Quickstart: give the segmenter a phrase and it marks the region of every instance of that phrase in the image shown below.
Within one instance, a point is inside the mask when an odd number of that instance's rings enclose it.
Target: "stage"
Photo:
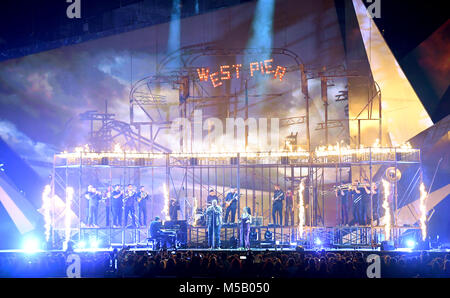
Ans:
[[[224,253],[230,255],[236,254],[239,255],[248,255],[250,252],[254,254],[270,252],[283,253],[304,253],[304,254],[321,252],[330,253],[360,252],[367,253],[379,253],[395,255],[397,253],[401,254],[406,253],[410,256],[419,255],[423,252],[439,255],[450,254],[450,244],[445,245],[449,248],[439,249],[433,249],[423,250],[407,248],[397,248],[385,250],[381,250],[380,248],[361,248],[357,249],[339,248],[325,248],[321,247],[311,248],[284,247],[260,248],[251,248],[250,250],[242,249],[214,249],[192,248],[165,249],[155,250],[145,246],[144,244],[139,244],[131,246],[127,246],[123,247],[117,244],[111,247],[105,248],[76,248],[72,251],[60,250],[45,250],[39,249],[35,250],[15,249],[0,250],[0,256],[13,255],[34,257],[38,257],[41,255],[58,254],[81,253],[110,253],[116,250],[119,251],[123,249],[132,252],[141,252],[153,254],[165,251],[172,253],[180,252],[213,253]]]
[[[385,241],[385,227],[357,226],[315,227],[305,227],[301,238],[297,226],[282,227],[271,225],[268,226],[251,226],[250,235],[250,244],[252,249],[292,249],[298,246],[307,249],[329,248],[334,249],[379,249],[383,245],[389,245],[391,251],[396,248],[407,248],[411,246],[408,242],[420,243],[420,227],[415,226],[407,227],[391,227],[397,241]],[[89,243],[95,242],[97,247],[116,247],[153,248],[153,244],[148,235],[148,228],[111,228],[88,228],[72,229],[70,236],[76,247],[89,246]],[[208,248],[207,235],[207,228],[203,226],[193,226],[187,225],[184,231],[178,230],[174,239],[174,245],[168,249],[196,249],[200,250]],[[223,226],[220,233],[221,243],[221,248],[225,249],[236,248],[240,247],[240,229],[239,224]],[[67,230],[54,230],[55,239],[53,243],[61,243]],[[62,249],[62,244],[58,245]]]
[[[263,262],[278,266],[278,274],[294,271],[284,254],[292,258],[302,277],[321,269],[338,278],[342,272],[355,269],[355,277],[370,275],[364,269],[373,265],[369,255],[408,256],[426,272],[431,261],[420,258],[428,253],[437,258],[432,266],[449,273],[449,117],[447,75],[434,61],[448,61],[448,53],[438,53],[429,49],[446,49],[447,23],[411,25],[424,34],[407,44],[408,34],[391,35],[397,24],[408,24],[406,19],[388,24],[388,16],[373,16],[378,8],[361,0],[119,1],[120,4],[96,11],[104,4],[83,5],[86,17],[65,16],[62,6],[47,14],[34,8],[25,17],[33,21],[22,34],[15,29],[0,38],[5,55],[0,55],[0,260],[16,258],[22,267],[16,270],[28,274],[29,259],[45,278],[46,269],[57,268],[58,276],[70,276],[78,263],[68,258],[72,253],[87,269],[95,262],[100,275],[110,271],[120,275],[134,270],[125,257],[122,261],[116,252],[130,257],[139,270],[141,265],[153,275],[172,275],[177,261],[181,272],[220,268],[229,275],[244,268],[246,257],[256,254],[268,255],[254,267],[253,276],[264,276]],[[3,18],[14,25],[25,24],[19,17],[28,4],[7,10],[13,20]],[[0,268],[0,277],[16,271],[14,262],[9,262],[7,270]],[[209,255],[207,264],[196,259],[198,255]],[[325,269],[322,254],[340,255],[325,258],[328,263]],[[389,267],[390,260],[377,263]]]

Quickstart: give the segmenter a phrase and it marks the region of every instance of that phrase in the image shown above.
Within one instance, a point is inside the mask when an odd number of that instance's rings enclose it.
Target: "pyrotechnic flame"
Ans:
[[[71,207],[74,191],[75,190],[71,187],[67,187],[66,189],[66,193],[65,212],[65,238],[64,247],[67,248],[67,243],[68,243],[70,239],[71,227]]]
[[[382,206],[385,210],[385,214],[383,219],[383,223],[385,227],[385,236],[386,240],[390,240],[391,222],[391,216],[389,203],[390,187],[390,183],[382,178],[383,189],[384,191],[384,198]]]
[[[298,229],[300,238],[303,237],[304,228],[305,222],[305,210],[304,203],[303,192],[305,187],[303,178],[299,186],[299,211],[298,216],[299,214],[299,220]]]
[[[162,212],[165,216],[165,220],[170,220],[169,213],[169,195],[167,187],[165,183],[163,185],[164,202],[164,206]]]
[[[195,197],[194,196],[193,212],[192,212],[194,220],[193,222],[195,226],[196,224],[197,226],[197,218],[196,214],[198,206],[197,198]]]
[[[42,208],[44,215],[44,225],[45,231],[46,241],[48,241],[50,236],[51,220],[51,214],[50,216],[51,208],[51,200],[50,195],[51,191],[51,187],[50,185],[46,185],[42,194],[42,199],[43,203]]]
[[[420,200],[419,204],[420,214],[420,224],[422,236],[422,240],[425,241],[427,234],[426,214],[426,209],[425,200],[427,196],[427,192],[426,192],[424,184],[423,185],[423,181],[420,186]]]
[[[276,157],[307,158],[313,155],[318,158],[335,157],[346,159],[352,158],[353,154],[359,158],[367,158],[369,153],[376,154],[379,159],[392,159],[395,153],[418,153],[419,149],[412,149],[411,144],[407,143],[396,147],[381,147],[378,138],[371,148],[362,145],[358,148],[352,148],[341,141],[336,143],[336,145],[319,146],[311,153],[299,148],[295,151],[291,144],[287,148],[276,151],[250,151],[249,147],[239,150],[231,152],[226,150],[225,146],[219,146],[216,144],[211,144],[211,150],[207,151],[195,150],[191,152],[178,152],[174,151],[169,155],[181,158],[185,157],[202,158],[222,158],[237,157],[238,153],[243,158],[263,158]],[[76,159],[80,157],[81,152],[84,159],[99,159],[104,157],[121,159],[125,158],[136,158],[165,159],[167,155],[163,153],[145,152],[138,152],[135,150],[124,150],[120,144],[115,144],[113,150],[109,152],[95,152],[86,145],[75,148],[74,152],[69,152],[65,151],[57,155],[60,158]]]
[[[367,154],[371,152],[374,154],[383,154],[390,157],[394,153],[411,153],[420,151],[413,148],[409,142],[397,147],[390,148],[388,147],[381,147],[378,138],[371,148],[366,148],[362,145],[358,148],[353,149],[346,145],[343,146],[338,143],[336,145],[320,146],[315,149],[315,153],[316,157],[339,156],[350,156],[354,154],[359,155]]]

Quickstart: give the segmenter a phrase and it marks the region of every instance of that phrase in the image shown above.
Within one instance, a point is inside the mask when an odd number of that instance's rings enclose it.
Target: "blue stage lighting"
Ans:
[[[255,11],[252,27],[253,34],[250,39],[248,43],[248,48],[265,49],[269,49],[272,47],[273,39],[273,18],[275,7],[275,0],[258,0],[257,5]],[[265,54],[265,56],[260,58],[266,59],[270,58],[270,54]]]
[[[89,243],[90,248],[94,248],[95,249],[99,247],[99,241],[96,239],[91,239]]]
[[[323,243],[322,242],[319,238],[316,238],[314,243],[319,246]]]
[[[258,0],[256,5],[253,22],[252,23],[252,34],[247,44],[247,48],[263,50],[261,49],[270,50],[273,46],[273,19],[275,8],[275,0]],[[244,59],[244,63],[248,65],[250,62],[267,60],[271,58],[271,53],[267,51],[257,55],[257,56],[250,54],[245,55]],[[257,76],[256,79],[259,91],[261,94],[265,93],[265,85],[264,81],[268,78],[265,76]]]
[[[170,54],[180,49],[180,44],[181,28],[180,24],[181,12],[181,4],[180,0],[173,0],[172,7],[171,18],[169,26],[169,31],[168,42],[167,46],[168,54]],[[169,62],[169,67],[181,67],[181,60],[178,54],[173,61]]]
[[[25,238],[23,242],[23,246],[22,247],[24,252],[29,253],[34,253],[39,251],[40,249],[40,242],[38,238],[31,236],[26,238]]]
[[[81,249],[86,247],[86,242],[84,241],[80,241],[79,243],[78,241],[77,248],[81,248]]]
[[[407,247],[412,249],[415,248],[416,244],[417,244],[414,240],[410,239],[406,240],[406,245]]]

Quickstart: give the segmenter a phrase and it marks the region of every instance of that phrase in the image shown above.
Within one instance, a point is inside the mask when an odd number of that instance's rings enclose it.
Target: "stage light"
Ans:
[[[257,241],[258,239],[258,233],[255,231],[251,231],[249,237],[251,242],[252,241]]]
[[[296,251],[297,252],[303,252],[304,250],[303,246],[299,245],[298,246],[297,245],[295,249]]]
[[[255,10],[254,17],[252,24],[253,34],[250,39],[247,46],[248,48],[261,49],[271,49],[273,42],[273,16],[275,8],[275,0],[258,0]],[[263,56],[263,60],[267,60],[270,59],[270,54],[264,52]]]
[[[415,248],[416,244],[417,244],[414,240],[410,239],[409,238],[406,242],[407,247],[412,249]]]
[[[86,247],[86,242],[84,241],[80,241],[79,243],[78,241],[77,248],[80,248],[81,249]]]
[[[172,5],[171,17],[169,25],[169,32],[167,48],[169,54],[173,53],[180,49],[181,25],[180,21],[181,15],[181,0],[173,0]],[[180,56],[176,55],[171,63],[170,67],[180,67],[181,63]]]
[[[264,235],[265,240],[268,241],[272,240],[272,232],[271,232],[268,230],[267,230]]]
[[[297,242],[290,242],[290,246],[297,246]]]
[[[89,244],[90,248],[91,248],[95,249],[99,247],[99,243],[100,244],[98,240],[94,238],[95,239],[90,239]]]
[[[319,238],[316,238],[314,243],[319,246],[323,243],[322,242]]]
[[[267,50],[273,48],[273,19],[275,8],[275,0],[257,0],[256,6],[252,23],[252,35],[247,44],[247,48],[266,50],[259,54],[258,57],[261,61],[269,60],[271,53]],[[264,83],[265,78],[258,76],[256,78],[260,94],[264,94],[266,86]],[[246,54],[244,57],[244,62],[247,66],[255,59],[254,55]],[[258,64],[257,71],[259,68],[259,63],[255,65],[255,69]]]
[[[34,253],[39,251],[40,249],[40,242],[38,238],[34,237],[28,237],[24,239],[23,246],[23,251],[27,253]]]

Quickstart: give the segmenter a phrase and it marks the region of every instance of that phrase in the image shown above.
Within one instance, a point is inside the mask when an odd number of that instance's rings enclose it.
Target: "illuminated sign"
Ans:
[[[210,80],[214,88],[222,85],[224,80],[229,80],[233,78],[240,79],[240,69],[242,68],[242,64],[237,64],[235,65],[221,65],[219,71],[210,74],[210,68],[197,68],[197,73],[200,81],[206,81]],[[286,72],[286,67],[278,66],[274,69],[273,64],[273,59],[261,61],[253,62],[249,63],[250,77],[252,77],[259,72],[263,75],[269,75],[276,79],[282,80]]]

